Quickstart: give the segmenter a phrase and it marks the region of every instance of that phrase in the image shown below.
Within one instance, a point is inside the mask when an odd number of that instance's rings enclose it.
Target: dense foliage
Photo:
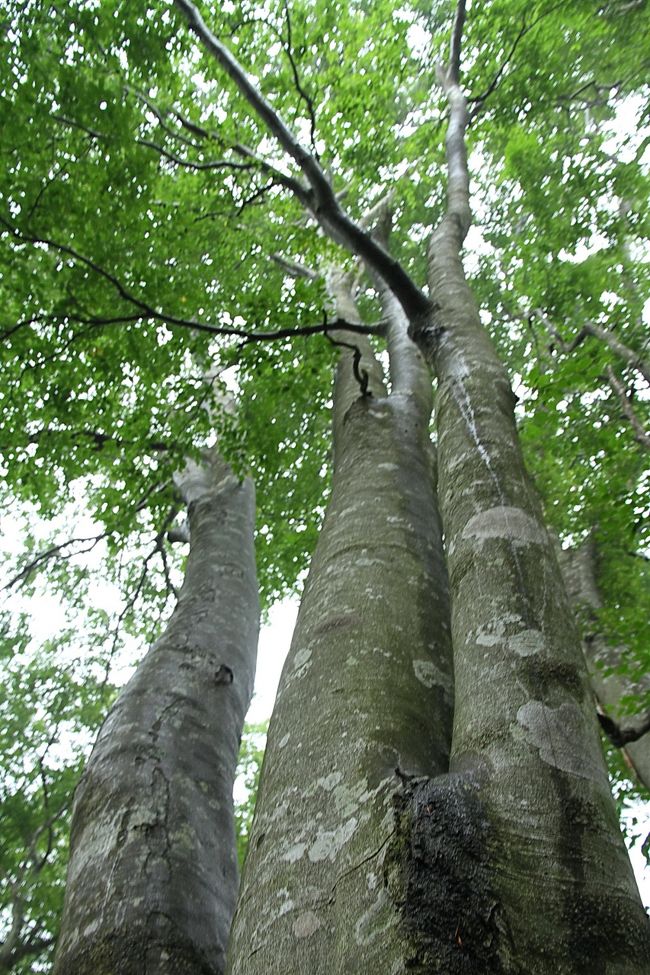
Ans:
[[[13,970],[25,972],[54,936],[62,886],[63,822],[80,764],[118,681],[167,616],[180,576],[184,551],[167,540],[179,516],[172,474],[216,435],[235,468],[252,472],[258,485],[258,564],[265,605],[294,590],[312,550],[327,490],[332,346],[322,328],[331,317],[320,269],[350,259],[315,229],[294,193],[296,173],[219,66],[194,40],[173,4],[95,0],[12,0],[4,5],[0,43],[0,122],[3,132],[0,204],[1,471],[9,619],[2,625],[2,852],[4,937],[20,914],[18,941],[30,950]],[[649,670],[647,289],[648,283],[648,9],[637,1],[553,3],[492,0],[469,8],[463,69],[472,108],[469,132],[475,225],[468,241],[468,267],[488,326],[515,380],[521,435],[551,525],[567,546],[594,532],[599,547],[600,631],[627,651],[621,665],[632,677]],[[448,42],[452,3],[328,2],[203,4],[208,22],[255,78],[267,99],[318,156],[348,212],[358,219],[390,190],[396,209],[391,248],[416,279],[423,283],[422,237],[442,209],[445,105],[438,92],[434,62]],[[43,594],[70,608],[65,629],[40,625],[30,637],[23,598]],[[359,277],[367,323],[381,318],[372,286]],[[223,395],[236,391],[237,411],[222,410]],[[251,744],[246,761],[249,788],[257,745]],[[95,579],[100,576],[114,597],[99,598]],[[629,702],[630,711],[650,706],[650,697]],[[246,834],[250,809],[239,814]]]

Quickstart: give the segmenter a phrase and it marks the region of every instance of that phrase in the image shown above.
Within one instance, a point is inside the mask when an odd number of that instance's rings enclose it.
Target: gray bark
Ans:
[[[470,222],[468,177],[464,141],[466,103],[458,82],[458,56],[441,76],[451,110],[447,144],[449,180],[447,213],[434,233],[430,244],[430,292],[435,311],[426,329],[412,322],[413,333],[439,377],[436,404],[440,472],[439,497],[446,541],[451,592],[455,682],[455,713],[450,775],[446,788],[432,789],[424,798],[448,822],[447,833],[465,833],[456,860],[458,888],[465,883],[472,896],[457,905],[455,934],[451,914],[432,929],[428,917],[439,908],[435,870],[431,870],[428,913],[421,911],[421,947],[418,971],[534,973],[541,975],[646,972],[650,949],[650,932],[619,830],[604,763],[587,671],[557,561],[520,451],[513,410],[515,400],[507,376],[483,328],[462,268],[461,249]],[[430,831],[430,858],[444,840],[434,826]],[[417,803],[407,815],[407,830],[418,826]],[[462,3],[454,34],[462,27]]]
[[[405,895],[395,853],[401,796],[416,778],[434,776],[448,767],[452,697],[446,572],[432,484],[428,427],[430,380],[421,385],[426,395],[420,400],[417,392],[385,394],[380,371],[367,341],[359,340],[371,395],[361,396],[345,349],[337,371],[334,414],[335,460],[332,494],[305,590],[271,725],[251,840],[230,947],[229,970],[233,975],[280,972],[308,975],[325,972],[403,972],[411,954],[410,935],[399,907]],[[339,309],[346,303],[346,318],[353,314],[344,279],[329,279]]]
[[[177,484],[189,508],[191,544],[183,586],[167,629],[145,656],[103,725],[75,797],[65,908],[54,971],[60,975],[171,975],[180,972],[196,975],[219,975],[223,972],[226,946],[238,885],[232,801],[232,789],[242,727],[253,689],[259,613],[253,546],[254,494],[251,481],[240,482],[215,454],[203,467],[190,462]]]
[[[617,731],[621,738],[642,730],[648,720],[647,713],[631,717],[623,706],[623,698],[646,693],[650,690],[650,675],[634,680],[621,668],[630,652],[624,647],[612,645],[598,628],[598,610],[603,606],[597,579],[598,552],[594,537],[590,535],[580,546],[560,552],[560,562],[570,599],[580,617],[586,618],[588,632],[583,637],[583,647],[595,695],[605,716],[613,721],[614,725],[610,732],[615,737]],[[637,740],[620,743],[627,763],[642,786],[650,791],[650,732],[645,731]],[[607,733],[607,723],[603,722]]]

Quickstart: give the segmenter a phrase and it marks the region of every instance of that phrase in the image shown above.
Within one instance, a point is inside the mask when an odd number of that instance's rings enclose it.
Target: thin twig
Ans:
[[[292,30],[290,14],[287,0],[284,0],[284,6],[287,28],[287,39],[285,49],[291,68],[296,89],[307,107],[310,120],[310,142],[313,155],[320,162],[320,157],[317,150],[315,142],[316,120],[314,105],[313,101],[302,86],[300,80],[299,75],[292,51]]]

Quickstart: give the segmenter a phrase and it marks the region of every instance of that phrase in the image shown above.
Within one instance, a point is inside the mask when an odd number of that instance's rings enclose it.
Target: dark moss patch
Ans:
[[[449,975],[499,975],[504,971],[498,954],[503,932],[497,898],[491,888],[487,843],[488,826],[476,788],[459,775],[409,783],[395,799],[396,832],[385,862],[385,883],[402,917],[408,935],[409,951],[405,961],[408,970],[422,975],[440,972]]]

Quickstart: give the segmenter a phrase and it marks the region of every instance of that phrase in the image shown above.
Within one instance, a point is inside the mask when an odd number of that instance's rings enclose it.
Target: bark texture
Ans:
[[[498,963],[466,970],[550,973],[641,973],[647,970],[650,947],[648,926],[619,830],[605,768],[587,672],[554,551],[520,453],[513,412],[515,400],[506,375],[482,329],[474,300],[464,279],[459,253],[462,238],[459,223],[450,215],[435,234],[431,245],[431,292],[439,307],[436,315],[438,388],[437,401],[440,471],[439,488],[450,575],[456,697],[451,767],[471,794],[472,817],[482,835],[498,927]],[[466,945],[463,932],[470,919],[464,913],[458,935]],[[451,971],[463,971],[459,945],[459,962]]]
[[[359,342],[370,394],[362,397],[346,351],[342,355],[335,386],[335,465],[332,494],[304,593],[292,646],[286,663],[271,724],[254,825],[231,942],[229,969],[232,975],[283,974],[405,972],[412,949],[398,906],[402,888],[391,866],[398,837],[399,802],[415,777],[429,777],[447,769],[452,696],[446,575],[432,484],[428,427],[431,385],[425,382],[426,398],[420,401],[416,392],[386,394],[371,348]],[[345,301],[345,288],[336,295],[339,309]]]
[[[597,580],[598,551],[594,537],[590,535],[580,546],[560,552],[560,560],[570,599],[578,614],[587,624],[583,638],[583,649],[589,670],[593,689],[604,715],[614,723],[610,733],[615,737],[617,731],[622,738],[626,732],[634,734],[639,726],[647,726],[648,714],[630,716],[623,706],[626,697],[648,692],[650,688],[650,675],[635,680],[622,671],[622,667],[628,654],[625,647],[612,646],[598,627],[598,611],[603,604]],[[621,743],[626,760],[641,785],[650,791],[650,731],[635,740]]]
[[[225,951],[238,884],[232,800],[232,789],[242,726],[253,688],[259,614],[253,545],[254,495],[251,481],[240,483],[215,455],[201,468],[191,462],[177,483],[188,505],[191,542],[184,583],[166,632],[150,649],[104,723],[76,794],[64,915],[54,971],[61,975],[222,975]]]
[[[450,112],[447,136],[448,189],[446,214],[432,236],[429,253],[429,288],[433,307],[428,322],[411,318],[411,332],[439,377],[436,404],[439,463],[439,499],[446,542],[451,593],[455,683],[455,705],[450,777],[430,796],[414,796],[405,816],[416,828],[423,798],[436,815],[432,827],[421,829],[430,879],[422,899],[418,972],[525,973],[564,975],[642,975],[650,957],[650,933],[620,832],[608,784],[587,671],[557,561],[520,450],[514,416],[515,398],[505,371],[481,325],[478,309],[464,275],[461,251],[471,221],[465,135],[467,108],[459,82],[460,48],[465,4],[460,0],[452,36],[450,65],[438,71]],[[458,900],[455,932],[432,930],[427,920],[439,910],[437,863],[448,873],[453,869],[456,890],[471,889],[473,897]],[[436,854],[445,842],[438,823],[447,820],[452,841],[446,860]],[[402,870],[413,870],[407,857]]]

